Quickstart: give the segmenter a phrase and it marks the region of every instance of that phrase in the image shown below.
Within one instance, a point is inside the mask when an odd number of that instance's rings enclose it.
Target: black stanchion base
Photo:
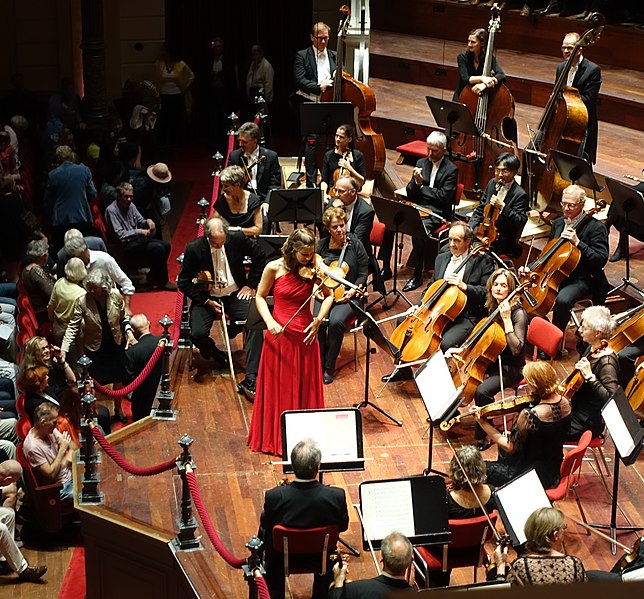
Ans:
[[[158,391],[156,398],[159,404],[157,408],[152,409],[150,414],[153,419],[166,420],[174,421],[177,417],[177,411],[172,408],[171,406],[174,396],[174,392],[170,391]]]
[[[180,531],[173,541],[174,546],[181,551],[198,550],[203,548],[199,539],[195,536],[195,532],[198,526],[195,519],[192,517],[189,524],[183,524],[181,520],[177,520],[177,525]]]
[[[96,472],[91,479],[82,478],[82,489],[78,496],[78,501],[79,505],[105,505],[104,494],[97,488],[100,481],[100,474]]]

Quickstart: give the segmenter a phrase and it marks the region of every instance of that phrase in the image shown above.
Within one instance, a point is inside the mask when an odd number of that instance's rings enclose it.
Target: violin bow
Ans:
[[[236,384],[236,380],[231,349],[230,340],[227,329],[226,320],[226,315],[224,306],[223,302],[218,302],[221,307],[221,323],[223,334],[224,339],[229,360],[229,368],[231,376],[233,386],[237,385]]]
[[[504,390],[503,372],[502,367],[502,360],[501,355],[498,356],[499,370],[500,383],[501,391],[501,401],[505,401]],[[507,437],[507,415],[503,413],[503,423],[504,433]]]
[[[632,548],[630,548],[624,544],[611,537],[587,524],[571,516],[566,516],[571,520],[577,524],[585,528],[591,532],[595,534],[601,538],[608,541],[613,544],[619,547],[628,553],[632,552]]]
[[[282,327],[283,332],[287,327],[299,313],[310,301],[321,287],[323,283],[315,283],[312,292],[302,304],[296,311],[287,321]]]

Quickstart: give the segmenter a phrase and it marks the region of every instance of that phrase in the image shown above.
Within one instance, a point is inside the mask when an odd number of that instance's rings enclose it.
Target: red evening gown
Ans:
[[[251,450],[280,455],[282,451],[281,426],[280,421],[282,412],[287,410],[314,409],[324,408],[323,380],[319,347],[317,339],[310,345],[304,344],[304,329],[313,321],[309,307],[305,307],[298,313],[278,339],[266,332],[260,362],[252,418],[247,442]],[[302,279],[299,275],[289,272],[275,280],[273,318],[281,325],[285,324],[312,292],[313,282]]]

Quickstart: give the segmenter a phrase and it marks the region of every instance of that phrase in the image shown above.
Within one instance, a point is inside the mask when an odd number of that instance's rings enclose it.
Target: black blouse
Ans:
[[[253,193],[249,194],[247,211],[243,213],[233,213],[231,210],[224,194],[222,192],[212,208],[232,227],[237,227],[248,228],[254,226],[254,217],[256,210],[260,208],[261,204],[260,197]]]
[[[482,75],[484,64],[484,57],[482,57],[478,68],[474,67],[473,55],[469,52],[463,52],[458,55],[457,60],[459,75],[459,83],[457,88],[454,93],[453,101],[458,101],[460,95],[464,88],[468,86],[470,77]],[[491,68],[492,74],[497,80],[500,85],[505,81],[505,74],[493,55]]]

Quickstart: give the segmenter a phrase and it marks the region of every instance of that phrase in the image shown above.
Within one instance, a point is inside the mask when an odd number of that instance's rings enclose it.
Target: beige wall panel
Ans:
[[[165,5],[164,0],[121,0],[120,5],[120,15],[122,18],[132,16],[138,17],[145,16],[152,16],[163,15],[165,10]],[[176,1],[183,1],[181,0],[173,0]]]
[[[122,18],[120,21],[120,31],[122,40],[126,40],[130,39],[136,41],[141,41],[149,39],[164,39],[165,35],[165,20],[164,15],[155,15],[155,16],[135,18]]]

